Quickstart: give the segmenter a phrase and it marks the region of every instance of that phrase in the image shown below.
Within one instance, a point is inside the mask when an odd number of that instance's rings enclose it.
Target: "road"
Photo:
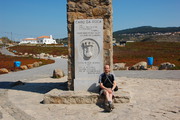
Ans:
[[[16,56],[16,55],[10,52],[4,47],[2,47],[1,49],[0,47],[0,52],[3,54],[12,56]]]

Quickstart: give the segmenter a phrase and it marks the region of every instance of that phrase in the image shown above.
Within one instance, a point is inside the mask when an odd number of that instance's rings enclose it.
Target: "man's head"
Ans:
[[[105,65],[104,67],[104,71],[105,73],[109,73],[110,71],[110,66],[109,65]]]

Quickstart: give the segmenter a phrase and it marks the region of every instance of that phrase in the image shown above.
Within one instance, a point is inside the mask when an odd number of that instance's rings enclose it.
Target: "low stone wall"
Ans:
[[[99,96],[99,94],[90,92],[79,92],[75,91],[77,92],[71,91],[64,91],[56,89],[53,89],[53,90],[49,92],[46,95],[45,93],[44,99],[42,103],[47,104],[100,104],[104,102],[105,98],[103,96]],[[114,103],[129,103],[130,101],[130,96],[128,92],[122,91],[117,91],[116,93],[115,91]]]

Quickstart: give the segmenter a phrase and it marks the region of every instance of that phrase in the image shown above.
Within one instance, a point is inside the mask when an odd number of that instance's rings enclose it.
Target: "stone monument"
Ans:
[[[98,79],[99,75],[103,72],[103,67],[105,64],[109,64],[112,70],[113,62],[113,57],[112,34],[112,0],[67,0],[68,4],[67,5],[67,11],[68,33],[68,53],[69,51],[68,60],[68,89],[78,91],[86,90],[91,91],[97,91],[98,87],[97,88]]]

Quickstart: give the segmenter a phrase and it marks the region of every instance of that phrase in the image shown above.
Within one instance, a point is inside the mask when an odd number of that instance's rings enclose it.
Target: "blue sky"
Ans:
[[[12,36],[13,40],[18,40],[23,38],[32,37],[37,37],[43,35],[53,35],[54,38],[63,38],[67,36],[66,9],[66,0],[0,0],[0,37],[5,36],[10,37],[12,31]],[[115,31],[130,28],[142,26],[167,27],[173,26],[176,27],[180,27],[180,0],[113,0],[113,30]]]

